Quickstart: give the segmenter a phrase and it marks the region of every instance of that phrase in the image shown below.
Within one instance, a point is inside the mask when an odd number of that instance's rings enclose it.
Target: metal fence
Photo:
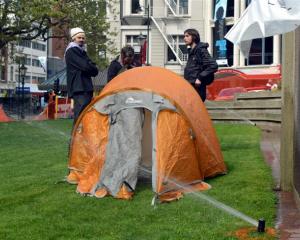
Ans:
[[[43,108],[41,104],[41,98],[37,96],[27,95],[25,95],[23,100],[22,96],[16,95],[15,96],[3,98],[0,98],[0,103],[3,107],[3,109],[8,116],[16,120],[20,120],[24,118],[27,119],[40,114],[42,112]]]

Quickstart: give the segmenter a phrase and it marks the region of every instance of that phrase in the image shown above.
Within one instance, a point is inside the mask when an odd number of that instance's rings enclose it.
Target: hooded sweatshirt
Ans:
[[[213,80],[213,74],[217,71],[218,67],[218,66],[215,60],[210,55],[207,49],[209,45],[207,44],[209,43],[204,43],[200,42],[192,49],[190,49],[188,60],[187,64],[184,70],[184,78],[192,84],[194,84],[197,78],[198,79],[202,82],[201,83],[206,85],[210,84]]]

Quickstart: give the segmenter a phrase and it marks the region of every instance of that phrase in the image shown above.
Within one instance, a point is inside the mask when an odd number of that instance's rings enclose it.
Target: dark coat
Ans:
[[[209,45],[206,43],[199,42],[194,48],[190,50],[187,64],[184,70],[184,78],[194,86],[199,94],[202,100],[205,101],[206,97],[206,86],[212,83],[214,79],[214,73],[218,70],[218,66],[215,60],[210,55],[207,49]],[[196,79],[198,79],[202,82],[200,86],[195,86]]]
[[[72,47],[67,50],[65,56],[66,63],[67,69],[67,86],[68,96],[71,97],[76,93],[85,92],[93,92],[93,86],[91,77],[98,75],[98,70],[95,64],[88,57],[86,52],[77,47]]]
[[[111,62],[108,69],[107,76],[107,82],[109,82],[110,81],[120,73],[124,71],[128,70],[132,68],[141,66],[140,64],[135,61],[130,65],[128,66],[123,66],[120,61],[120,56],[119,56]]]
[[[110,63],[107,74],[107,82],[111,81],[114,77],[118,75],[118,74],[122,68],[122,66],[120,62],[118,60],[119,57],[115,59]]]

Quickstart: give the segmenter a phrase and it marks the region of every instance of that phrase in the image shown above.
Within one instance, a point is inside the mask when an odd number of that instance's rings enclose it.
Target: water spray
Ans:
[[[249,119],[249,118],[244,117],[241,113],[238,113],[232,110],[227,107],[224,108],[233,115],[237,116],[238,117],[243,121],[248,123],[249,124],[253,126],[257,126],[257,124]],[[209,102],[210,106],[214,107],[218,107],[217,103],[213,102],[215,101],[211,101]]]
[[[188,185],[181,183],[174,179],[168,178],[168,181],[172,183],[178,187],[179,188],[183,189],[187,189],[189,193],[193,194],[195,196],[204,200],[214,206],[228,213],[245,221],[256,227],[257,227],[257,232],[261,233],[265,232],[265,220],[263,219],[259,219],[258,221],[252,218],[225,204],[218,201],[217,200],[193,189]],[[152,200],[152,204],[151,205],[155,207],[156,206],[156,202],[158,198],[158,197],[157,193]],[[150,174],[148,173],[152,173],[151,171],[141,166],[139,168],[145,173]]]

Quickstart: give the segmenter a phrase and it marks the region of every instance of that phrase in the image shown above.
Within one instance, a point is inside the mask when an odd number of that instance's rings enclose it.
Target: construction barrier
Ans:
[[[68,118],[72,118],[73,116],[73,108],[72,99],[64,97],[56,96],[55,95],[55,99],[51,101],[52,100],[49,101],[47,106],[44,108],[43,112],[33,119],[36,120],[42,120],[53,119]]]
[[[68,98],[60,97],[56,97],[55,104],[55,109],[54,117],[55,119],[60,118],[69,118],[73,117],[73,108],[72,99]]]
[[[2,105],[0,105],[0,122],[9,122],[13,121],[13,119],[7,116],[3,109]]]

